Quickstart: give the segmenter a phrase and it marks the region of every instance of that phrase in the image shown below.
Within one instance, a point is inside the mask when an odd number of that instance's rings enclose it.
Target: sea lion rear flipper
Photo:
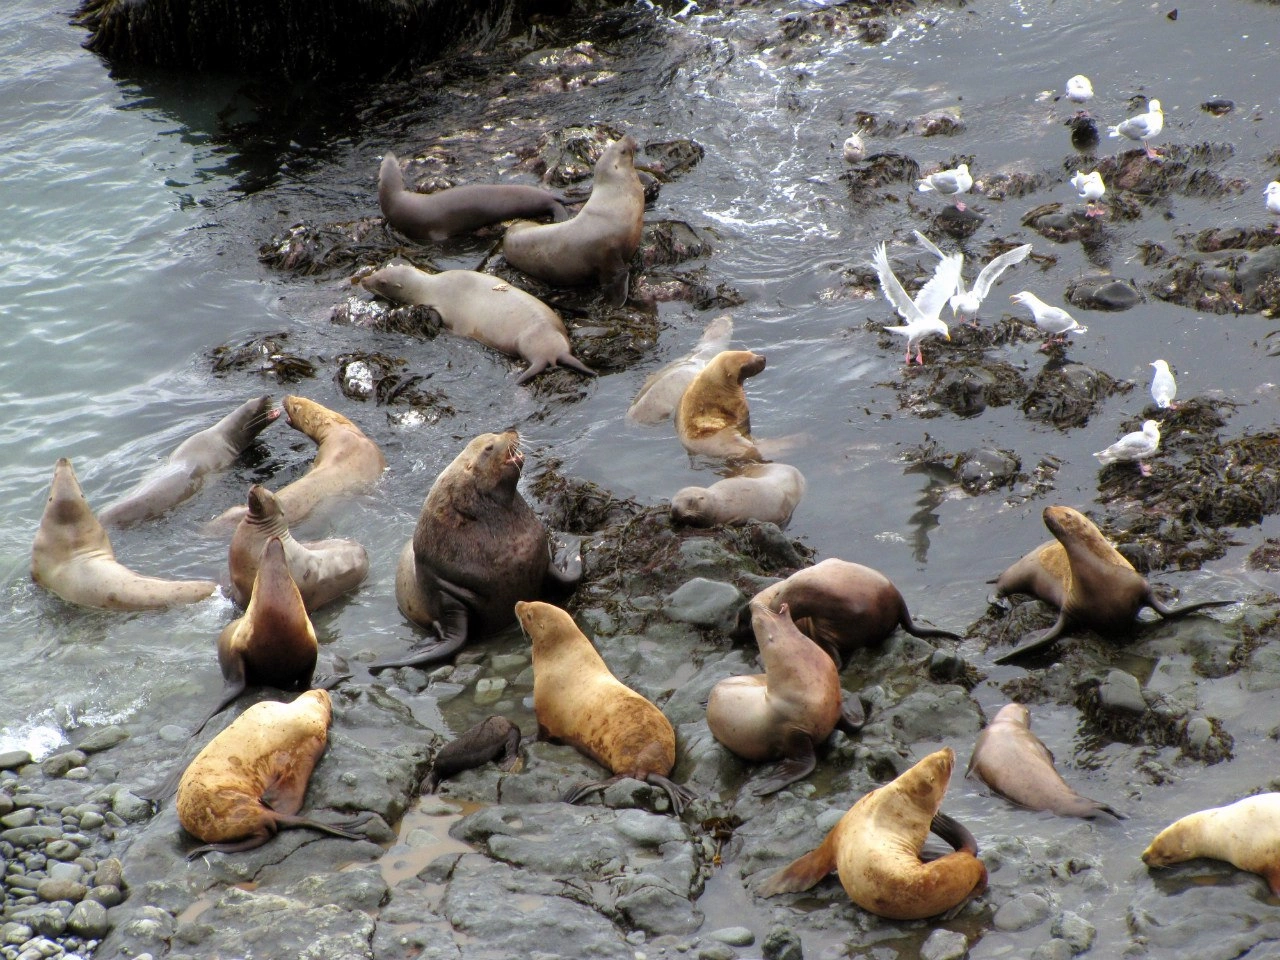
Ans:
[[[154,809],[158,808],[159,804],[175,794],[180,783],[181,778],[187,767],[187,763],[177,763],[163,781],[151,787],[140,790],[134,794],[141,799],[150,801]]]
[[[512,724],[507,734],[503,755],[499,763],[499,767],[506,772],[518,772],[522,769],[523,763],[520,753],[520,746],[522,739],[522,735],[518,726]]]
[[[900,606],[899,624],[903,630],[912,635],[921,638],[940,638],[958,641],[964,639],[959,635],[939,628],[921,627],[914,623],[904,601]]]
[[[603,278],[601,283],[606,301],[610,306],[617,307],[624,306],[627,301],[629,292],[629,268],[624,264],[620,269],[613,270],[607,277]]]
[[[314,674],[309,689],[317,689],[332,690],[343,681],[351,678],[352,673],[346,660],[339,656],[335,656],[332,663],[333,672],[329,674]]]
[[[624,774],[618,774],[600,781],[583,783],[569,789],[561,797],[562,801],[572,804],[576,804],[596,793],[601,793],[610,786],[619,781],[628,777]]]
[[[842,697],[842,710],[835,729],[851,737],[859,733],[867,720],[867,716],[859,697],[854,694],[847,694]]]
[[[930,831],[950,845],[957,851],[963,850],[976,854],[978,848],[975,838],[969,830],[949,815],[940,811],[934,815],[930,825]]]
[[[1066,629],[1066,613],[1060,613],[1058,620],[1044,633],[996,659],[994,662],[1001,665],[1013,663],[1029,655],[1051,647]]]
[[[587,366],[570,352],[566,352],[557,357],[556,361],[559,365],[573,369],[592,377],[598,376],[597,372]]]
[[[376,815],[372,812],[367,811],[351,819],[335,824],[329,824],[308,818],[284,814],[276,814],[275,819],[280,828],[305,828],[314,829],[331,835],[353,840],[363,840],[368,839],[365,835],[353,832],[352,828],[362,825],[370,820]]]
[[[762,897],[769,897],[782,893],[793,893],[810,889],[836,868],[836,849],[834,837],[837,828],[832,829],[818,847],[771,876],[757,888],[757,894]]]
[[[465,644],[468,633],[469,610],[467,606],[445,590],[439,592],[440,602],[440,616],[433,626],[442,639],[413,647],[405,657],[376,661],[368,666],[370,672],[391,668],[409,666],[420,666],[448,659]]]
[[[674,815],[680,818],[687,803],[695,799],[695,795],[684,787],[657,773],[649,773],[642,779],[646,782],[659,787],[666,793],[671,804]]]
[[[1163,618],[1176,618],[1203,608],[1230,605],[1239,601],[1233,599],[1213,600],[1201,601],[1173,608],[1167,606],[1156,597],[1148,584],[1147,592],[1144,598],[1144,604],[1150,607]]]
[[[788,732],[784,739],[783,748],[786,758],[778,766],[774,775],[763,781],[751,790],[753,794],[761,797],[773,794],[809,775],[816,765],[816,757],[812,740],[806,733],[796,730]]]
[[[185,860],[190,861],[209,852],[219,852],[227,854],[251,850],[263,845],[274,835],[274,831],[264,828],[242,840],[233,842],[203,844],[193,849],[186,855]]]
[[[550,361],[544,358],[532,361],[516,380],[515,382],[519,385],[526,383],[549,366]]]
[[[581,553],[581,537],[553,531],[548,538],[548,548],[551,555],[546,574],[546,579],[554,587],[569,589],[576,587],[583,574],[583,563]]]

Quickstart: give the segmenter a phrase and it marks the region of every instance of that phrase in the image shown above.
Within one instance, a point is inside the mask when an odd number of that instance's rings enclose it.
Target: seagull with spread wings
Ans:
[[[901,326],[887,326],[883,329],[907,337],[906,362],[910,366],[912,352],[914,348],[917,363],[924,365],[920,343],[925,336],[938,335],[950,340],[948,325],[939,318],[942,308],[957,287],[962,263],[961,255],[943,255],[932,276],[912,300],[894,274],[889,263],[885,243],[881,242],[875,250],[873,261],[883,293],[895,310],[907,323]]]
[[[962,274],[958,276],[956,290],[949,298],[948,302],[957,318],[964,323],[977,327],[977,317],[982,303],[989,293],[991,288],[1007,268],[1026,259],[1033,246],[1028,243],[1010,250],[994,258],[981,269],[971,289],[966,290]],[[930,240],[918,230],[913,232],[919,244],[942,260],[947,256]],[[957,254],[960,259],[963,265],[963,255]]]

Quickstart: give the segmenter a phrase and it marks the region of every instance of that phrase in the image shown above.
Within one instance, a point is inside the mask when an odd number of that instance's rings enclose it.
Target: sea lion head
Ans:
[[[671,504],[671,514],[674,521],[695,526],[712,526],[715,522],[712,509],[712,496],[707,488],[690,486],[682,489],[673,496]]]
[[[334,426],[347,426],[355,429],[354,424],[344,416],[314,401],[298,395],[288,395],[283,398],[282,402],[289,426],[307,435],[319,443],[327,432]]]
[[[360,282],[363,287],[376,295],[398,303],[403,303],[410,299],[409,288],[420,281],[424,273],[410,264],[402,262],[393,262],[364,277]]]
[[[275,495],[262,485],[256,484],[250,487],[247,497],[247,507],[249,520],[257,525],[282,516],[283,512]]]
[[[74,523],[84,517],[90,510],[70,460],[64,457],[56,460],[54,476],[46,504],[45,517],[57,523]]]
[[[524,458],[519,446],[519,435],[514,429],[500,434],[491,433],[481,434],[469,442],[462,455],[462,467],[480,486],[490,489],[514,489],[521,474]]]
[[[245,402],[225,422],[232,437],[231,444],[239,449],[245,449],[264,429],[278,418],[280,411],[272,405],[272,399],[268,394]]]
[[[922,809],[928,811],[930,816],[937,812],[948,787],[955,763],[955,752],[948,746],[924,758],[894,781],[895,787],[908,796]]]
[[[1030,713],[1027,707],[1016,702],[1008,704],[999,710],[991,722],[996,723],[1010,723],[1029,729],[1030,725]]]
[[[1177,821],[1159,832],[1141,855],[1142,860],[1148,867],[1162,867],[1174,865],[1199,856],[1198,845],[1192,842],[1196,837],[1197,830],[1188,828],[1196,815],[1192,814]]]
[[[606,146],[595,166],[595,177],[608,176],[634,176],[634,162],[638,147],[637,141],[628,134]]]
[[[735,383],[740,385],[746,379],[756,375],[763,371],[766,365],[766,357],[762,354],[757,354],[751,351],[724,351],[712,361],[718,368],[726,383]]]
[[[558,647],[560,640],[571,636],[576,638],[580,633],[568,612],[554,605],[541,601],[517,601],[515,605],[515,613],[522,630],[531,640],[533,651],[541,656],[552,652]]]

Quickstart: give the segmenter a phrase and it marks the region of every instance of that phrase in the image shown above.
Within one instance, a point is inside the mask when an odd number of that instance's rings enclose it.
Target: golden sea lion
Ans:
[[[57,462],[50,491],[32,549],[31,574],[34,582],[69,602],[99,609],[118,611],[151,610],[198,602],[212,595],[218,585],[211,581],[174,581],[139,575],[117,561],[106,531],[94,515],[80,487],[70,460],[61,457]]]
[[[965,776],[975,776],[999,795],[1030,810],[1052,810],[1056,815],[1091,818],[1105,812],[1119,819],[1125,818],[1109,805],[1081,796],[1065,783],[1055,768],[1053,755],[1029,729],[1030,715],[1026,706],[1011,702],[1002,708],[988,726],[979,733]]]
[[[750,463],[730,477],[722,479],[707,487],[690,486],[681,489],[672,497],[671,512],[673,521],[699,526],[734,525],[751,521],[770,522],[785,528],[807,488],[804,476],[796,467],[779,463]]]
[[[986,890],[987,875],[971,833],[939,810],[955,762],[954,752],[946,747],[926,757],[895,780],[866,794],[846,813],[818,847],[769,878],[759,889],[761,897],[810,889],[835,868],[850,900],[869,912],[895,920],[923,919],[951,911]],[[955,851],[926,863],[919,854],[931,829],[950,843]]]
[[[298,816],[312,772],[327,745],[327,732],[331,719],[331,700],[326,690],[306,691],[289,704],[266,700],[250,707],[206,746],[184,771],[178,788],[176,806],[181,827],[204,844],[187,853],[187,860],[210,851],[232,853],[260,847],[281,829],[306,827],[348,839],[366,839],[349,829],[370,818],[368,814],[340,824],[327,824]]]
[[[1280,896],[1280,793],[1271,792],[1249,797],[1228,805],[1197,812],[1180,819],[1160,832],[1141,855],[1144,863],[1151,867],[1163,867],[1200,857],[1222,860],[1244,870],[1259,874],[1267,880],[1272,896]]]
[[[691,454],[725,459],[762,460],[761,455],[750,435],[750,414],[743,381],[765,369],[766,357],[749,351],[723,351],[715,356],[697,375],[684,392],[675,417],[677,433],[685,449]]]
[[[631,422],[648,425],[656,424],[674,416],[684,392],[696,376],[713,357],[727,349],[732,335],[733,325],[731,315],[725,314],[713,319],[707,326],[694,350],[686,356],[663,367],[647,377],[627,411],[626,418]]]
[[[562,798],[573,804],[627,777],[656,785],[666,792],[678,817],[693,794],[667,778],[675,763],[675,732],[660,708],[617,680],[594,647],[566,611],[545,602],[516,602],[515,613],[532,643],[532,665],[534,673],[534,708],[540,739],[565,742],[610,770],[614,776],[570,789]]]
[[[843,693],[837,666],[825,652],[796,628],[784,603],[776,613],[758,601],[751,603],[752,624],[765,668],[765,674],[728,677],[713,686],[707,705],[707,723],[714,737],[732,752],[749,761],[783,761],[775,773],[752,790],[758,797],[774,793],[807,776],[816,766],[815,748],[838,726],[847,734],[857,733],[865,718],[843,712]]]
[[[1054,505],[1044,508],[1044,523],[1056,540],[1037,547],[1003,572],[995,583],[998,596],[1027,592],[1060,609],[1057,622],[1037,637],[996,659],[997,664],[1007,664],[1051,646],[1060,636],[1075,626],[1085,626],[1107,636],[1131,631],[1140,608],[1149,606],[1164,618],[1178,617],[1205,607],[1229,605],[1235,600],[1208,600],[1173,608],[1167,607],[1154,594],[1150,585],[1082,513],[1064,505]]]

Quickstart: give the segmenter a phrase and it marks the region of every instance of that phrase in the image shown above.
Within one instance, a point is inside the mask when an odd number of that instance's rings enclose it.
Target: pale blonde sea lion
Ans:
[[[305,692],[289,704],[266,700],[250,707],[206,746],[184,771],[178,788],[176,806],[181,827],[204,844],[187,853],[187,860],[211,851],[230,853],[253,849],[267,842],[281,829],[305,827],[352,840],[366,839],[349,829],[368,819],[368,814],[340,824],[328,824],[298,816],[312,772],[327,746],[327,733],[331,720],[331,699],[324,689]]]
[[[929,755],[890,783],[871,791],[855,803],[816,849],[769,878],[759,889],[761,897],[810,889],[834,869],[851,900],[867,911],[894,920],[924,919],[951,911],[986,890],[987,875],[971,833],[939,811],[954,765],[954,751],[946,748]],[[954,846],[954,852],[925,863],[919,854],[931,829]]]
[[[749,406],[743,385],[744,380],[759,373],[766,367],[766,357],[749,351],[723,351],[715,356],[695,377],[683,394],[676,415],[677,434],[686,450],[691,454],[725,459],[761,460],[762,456],[750,436]]]
[[[93,513],[78,482],[70,460],[62,458],[57,461],[50,492],[32,548],[31,576],[34,582],[69,602],[99,609],[118,611],[151,610],[198,602],[212,595],[218,586],[212,581],[175,581],[143,576],[116,561],[108,535]]]
[[[365,288],[390,300],[427,306],[439,315],[443,324],[454,334],[469,337],[510,356],[522,357],[529,365],[515,381],[523,384],[546,368],[563,365],[593,377],[595,373],[572,354],[567,331],[559,315],[539,299],[492,275],[468,270],[448,270],[435,274],[429,274],[407,263],[392,263],[363,278],[361,282]]]
[[[639,245],[643,229],[644,190],[633,164],[638,146],[633,137],[625,136],[607,146],[595,166],[592,192],[587,202],[573,218],[561,223],[542,225],[521,221],[508,226],[502,245],[503,256],[513,267],[553,285],[572,286],[599,284],[611,305],[622,305],[627,299],[630,262]]]
[[[611,771],[612,777],[573,788],[563,796],[566,801],[574,804],[622,779],[633,778],[658,786],[667,793],[677,817],[693,795],[667,778],[675,764],[675,731],[658,707],[616,679],[588,639],[566,611],[545,602],[516,602],[515,613],[532,643],[532,665],[534,673],[534,705],[539,738],[566,742]]]
[[[1179,617],[1202,608],[1232,604],[1234,600],[1207,600],[1170,609],[1154,595],[1150,585],[1082,513],[1064,505],[1052,505],[1044,509],[1044,523],[1056,540],[1037,547],[1003,572],[995,583],[999,596],[1026,592],[1060,609],[1058,620],[1047,631],[996,659],[997,664],[1009,663],[1051,646],[1060,636],[1075,626],[1085,626],[1107,636],[1131,631],[1140,608],[1149,606],[1163,618]]]
[[[1259,874],[1266,879],[1273,896],[1280,896],[1280,793],[1271,792],[1249,797],[1228,805],[1197,812],[1182,818],[1160,832],[1141,855],[1144,863],[1151,867],[1163,867],[1200,857],[1222,860],[1240,869]]]
[[[1002,708],[987,727],[979,732],[965,776],[975,776],[999,795],[1030,810],[1052,810],[1056,815],[1091,818],[1105,812],[1119,819],[1125,818],[1107,804],[1084,797],[1067,785],[1056,770],[1052,753],[1030,730],[1030,712],[1023,704],[1011,703]]]
[[[689,486],[681,489],[672,497],[671,512],[674,521],[697,526],[732,525],[753,521],[770,522],[785,528],[807,487],[803,474],[793,466],[777,463],[753,463],[745,466],[732,477],[722,479],[708,487]]]
[[[682,358],[663,367],[648,376],[628,409],[626,416],[629,421],[646,425],[656,424],[674,416],[684,392],[696,376],[713,357],[727,349],[732,336],[733,323],[730,315],[725,314],[715,318],[709,323],[693,351]]]

